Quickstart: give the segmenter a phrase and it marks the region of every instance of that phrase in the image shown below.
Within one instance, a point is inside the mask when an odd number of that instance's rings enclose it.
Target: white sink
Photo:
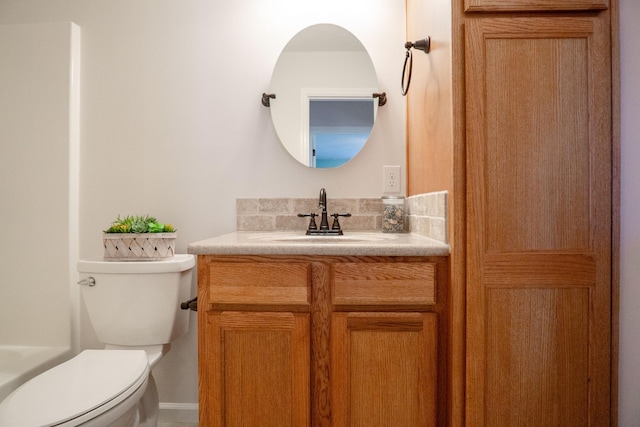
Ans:
[[[250,240],[255,240],[263,242],[282,242],[299,243],[324,244],[368,242],[378,242],[398,239],[398,234],[389,234],[370,232],[347,232],[343,235],[312,235],[300,234],[300,232],[271,232],[267,233],[258,233],[246,237]]]

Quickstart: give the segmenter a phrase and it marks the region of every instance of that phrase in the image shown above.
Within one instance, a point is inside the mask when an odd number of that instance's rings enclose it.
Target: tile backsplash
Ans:
[[[257,199],[236,199],[237,219],[237,231],[243,231],[306,230],[309,222],[309,218],[300,218],[296,214],[314,212],[319,213],[317,198],[261,198]],[[372,198],[362,198],[334,199],[330,198],[327,203],[329,213],[352,213],[350,218],[340,218],[340,223],[343,230],[375,230],[381,228],[381,215],[382,203],[380,199]],[[315,220],[319,223],[319,218]],[[329,218],[331,222],[334,218]]]
[[[407,199],[407,204],[409,231],[426,236],[448,244],[448,191],[438,192],[428,193],[412,196]]]
[[[242,198],[236,200],[237,226],[237,231],[281,231],[306,230],[309,222],[309,218],[300,218],[296,214],[318,212],[318,198]],[[417,195],[407,198],[407,215],[408,231],[414,232],[447,243],[447,191]],[[330,198],[328,202],[328,213],[351,213],[351,217],[339,219],[342,229],[346,231],[369,231],[382,230],[382,200],[378,198]]]

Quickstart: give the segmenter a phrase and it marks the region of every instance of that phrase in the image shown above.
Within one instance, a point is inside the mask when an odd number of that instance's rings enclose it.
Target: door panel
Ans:
[[[332,405],[333,427],[378,427],[401,426],[428,427],[436,425],[437,385],[437,332],[436,313],[334,313],[332,319]]]
[[[590,292],[588,288],[518,288],[486,287],[487,307],[487,347],[490,356],[487,360],[487,398],[486,424],[507,426],[586,426],[588,418],[588,386],[589,318]]]
[[[609,32],[603,17],[504,17],[468,18],[466,25],[467,167],[468,266],[467,283],[467,424],[489,426],[520,425],[608,425],[610,409],[611,167]]]
[[[244,426],[298,427],[310,425],[310,370],[309,313],[225,312],[209,312],[206,317],[211,334],[207,339],[209,345],[205,354],[211,355],[207,363],[200,363],[200,382],[212,386],[200,389],[201,421],[204,425],[225,427]]]

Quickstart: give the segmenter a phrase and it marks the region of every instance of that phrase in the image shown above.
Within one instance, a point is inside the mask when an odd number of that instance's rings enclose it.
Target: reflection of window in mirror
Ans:
[[[308,106],[309,112],[308,140],[309,166],[323,168],[331,168],[339,166],[351,160],[364,146],[370,134],[375,118],[375,112],[374,99],[370,97],[366,98],[342,97],[328,97],[314,98],[310,97]]]

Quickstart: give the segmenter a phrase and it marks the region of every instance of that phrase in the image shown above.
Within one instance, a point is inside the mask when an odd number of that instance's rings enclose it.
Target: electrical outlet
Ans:
[[[384,165],[383,168],[383,193],[400,193],[401,189],[401,185],[400,166],[395,166]]]

